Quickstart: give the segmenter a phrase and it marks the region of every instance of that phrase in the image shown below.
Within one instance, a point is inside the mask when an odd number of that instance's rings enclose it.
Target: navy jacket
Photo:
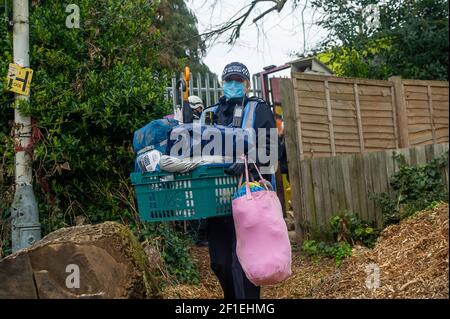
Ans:
[[[257,135],[258,133],[258,128],[275,129],[276,127],[274,116],[270,107],[265,101],[257,97],[246,97],[244,100],[244,105],[249,101],[259,101],[255,113],[255,118],[254,127],[256,130]],[[227,126],[231,124],[233,119],[234,109],[236,105],[241,105],[243,100],[244,99],[234,99],[227,101],[224,96],[219,99],[219,103],[213,106],[217,106],[213,119],[214,124]],[[266,154],[269,154],[270,150],[270,130],[266,130]],[[261,165],[257,159],[258,166]]]

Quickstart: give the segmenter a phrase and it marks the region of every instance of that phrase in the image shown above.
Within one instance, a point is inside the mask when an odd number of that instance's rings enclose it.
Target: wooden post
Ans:
[[[304,152],[302,135],[300,111],[298,105],[299,105],[296,93],[297,90],[296,81],[294,78],[291,83],[292,92],[293,96],[292,105],[292,109],[293,113],[291,113],[292,118],[295,119],[295,123],[297,143],[297,154],[299,155],[299,159],[302,160],[304,159]],[[280,85],[280,92],[281,90],[281,83]]]
[[[287,211],[285,195],[284,189],[284,185],[280,166],[279,164],[277,170],[275,174],[276,186],[276,192],[281,204],[283,213],[283,217],[287,217],[286,211]]]
[[[297,107],[295,100],[295,94],[293,85],[290,79],[281,79],[280,82],[281,100],[283,112],[285,128],[285,138],[288,163],[288,168],[291,190],[292,205],[294,212],[296,236],[300,248],[304,238],[304,230],[302,226],[304,223],[305,204],[302,200],[303,196],[303,192],[300,184],[301,174],[299,160],[302,156],[299,149],[302,141],[298,139],[297,124],[297,118],[295,110]]]
[[[325,80],[324,82],[326,97],[327,109],[328,113],[328,117],[329,131],[331,148],[332,156],[336,156],[336,151],[334,134],[334,130],[332,118],[331,99],[330,101],[329,85],[328,80]]]
[[[281,167],[282,166],[278,165],[277,170],[275,174],[276,186],[276,192],[281,204],[283,213],[283,217],[286,218],[287,216],[286,212],[287,210],[285,196],[284,185],[282,176]],[[275,104],[273,108],[273,112],[274,122],[276,123],[277,119],[277,115],[275,109]]]
[[[393,122],[394,132],[395,144],[397,150],[399,147],[398,125],[395,103],[395,91],[393,85],[391,88],[391,100],[392,112]]]
[[[432,101],[432,94],[431,87],[429,84],[427,87],[428,98],[428,102],[430,118],[430,122],[431,126],[433,143],[436,143],[436,134],[434,122],[433,106]]]
[[[358,85],[357,83],[354,83],[354,87],[355,103],[356,111],[357,115],[358,131],[360,143],[360,148],[362,154],[365,150],[364,140],[363,133],[360,104],[359,98]]]
[[[394,87],[395,97],[395,104],[397,116],[398,123],[399,141],[399,148],[405,148],[409,147],[408,121],[406,104],[404,96],[404,90],[402,80],[400,76],[389,77],[389,81],[391,81]]]

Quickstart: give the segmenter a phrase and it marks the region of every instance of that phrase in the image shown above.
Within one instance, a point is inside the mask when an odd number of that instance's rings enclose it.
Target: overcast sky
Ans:
[[[295,59],[295,56],[289,56],[296,52],[304,52],[301,12],[302,6],[294,10],[292,4],[292,0],[289,0],[285,7],[280,14],[274,12],[270,14],[259,23],[259,28],[251,22],[257,14],[274,5],[271,3],[262,3],[255,12],[248,20],[241,32],[241,37],[233,47],[227,44],[216,43],[208,50],[204,61],[213,72],[220,75],[225,65],[230,62],[239,61],[246,64],[252,74],[262,71],[264,66],[273,65],[279,66]],[[241,8],[252,1],[250,0],[186,0],[187,4],[194,12],[198,20],[198,27],[201,34],[215,25],[225,22]],[[315,24],[320,14],[312,10],[308,4],[304,12],[306,42],[306,48],[311,49],[325,36],[325,32]],[[213,7],[214,1],[218,4]],[[308,0],[302,0],[303,4]],[[225,36],[222,40],[226,40]]]

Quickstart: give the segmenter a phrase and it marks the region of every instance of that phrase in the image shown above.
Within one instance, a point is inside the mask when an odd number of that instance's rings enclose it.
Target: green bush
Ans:
[[[332,241],[327,241],[305,240],[302,247],[303,251],[309,255],[316,257],[324,256],[325,257],[334,258],[337,266],[340,266],[344,259],[352,255],[352,246],[356,244],[363,245],[372,248],[374,245],[380,233],[378,229],[376,229],[373,223],[368,223],[361,220],[357,215],[348,212],[344,212],[331,218],[328,224],[326,237],[331,237]]]
[[[13,95],[4,92],[5,81],[4,77],[8,69],[8,65],[12,60],[12,47],[11,38],[8,33],[6,23],[2,22],[0,25],[0,259],[11,252],[10,233],[10,206],[12,202],[13,190],[12,186],[14,173],[12,164],[13,155],[14,157],[12,140],[10,137],[10,129],[8,121],[12,120],[15,111],[9,106],[13,99]],[[3,2],[0,6],[0,15],[4,18],[4,6]]]
[[[140,241],[148,240],[161,255],[167,269],[168,275],[178,283],[189,283],[198,284],[200,281],[198,270],[189,253],[189,248],[194,244],[191,237],[179,231],[175,230],[170,223],[143,223],[138,231],[135,227],[134,232]]]
[[[347,242],[343,241],[342,242],[328,243],[322,241],[308,240],[303,241],[303,251],[309,255],[314,257],[318,257],[322,256],[332,258],[334,258],[337,266],[341,265],[343,260],[347,257],[350,257],[352,253],[351,245]]]
[[[352,245],[358,244],[366,246],[370,248],[374,246],[375,242],[379,235],[379,231],[377,230],[374,222],[370,223],[365,222],[360,219],[359,216],[345,212],[345,213],[335,216],[330,220],[331,231],[335,239],[339,242],[343,241],[347,242]]]
[[[390,184],[393,190],[393,194],[384,193],[378,194],[371,194],[370,197],[382,209],[383,217],[383,225],[387,226],[391,224],[397,223],[401,220],[413,214],[426,208],[436,202],[444,201],[448,201],[448,193],[445,187],[442,177],[442,170],[444,166],[448,165],[448,151],[441,156],[432,160],[424,165],[412,166],[407,164],[405,158],[400,154],[395,154],[393,159],[397,161],[400,169],[390,177]]]
[[[91,223],[113,220],[128,224],[135,222],[134,197],[127,178],[133,167],[134,156],[131,145],[133,132],[151,120],[167,114],[170,109],[164,97],[169,72],[159,62],[160,53],[165,49],[159,46],[161,34],[153,25],[157,17],[155,4],[145,0],[129,1],[107,0],[95,1],[81,0],[76,3],[80,8],[80,29],[69,29],[64,25],[67,15],[65,11],[66,1],[38,1],[30,10],[30,46],[31,66],[35,71],[32,82],[30,103],[23,106],[23,112],[36,118],[43,137],[37,142],[33,153],[35,190],[39,207],[40,219],[45,234],[64,226],[74,225],[76,220],[81,216]],[[10,103],[13,96],[0,87],[3,92],[0,99],[0,138],[2,142],[0,149],[3,158],[0,164],[2,194],[13,184],[13,144],[10,134],[13,111]],[[11,43],[3,22],[1,31],[2,51],[0,55],[1,76],[6,75],[7,65],[11,60]],[[8,219],[11,198],[2,198],[1,215]]]

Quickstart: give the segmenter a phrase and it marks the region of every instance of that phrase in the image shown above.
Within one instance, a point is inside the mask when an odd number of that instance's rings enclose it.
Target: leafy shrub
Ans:
[[[347,257],[351,256],[352,252],[352,246],[356,244],[364,245],[370,248],[372,248],[379,235],[379,230],[376,229],[374,225],[363,221],[357,215],[345,212],[331,218],[329,222],[328,232],[334,241],[325,241],[307,240],[303,242],[303,251],[309,255],[316,257],[322,256],[327,257],[334,258],[337,266],[340,266],[343,260]]]
[[[390,184],[393,190],[393,194],[384,193],[378,194],[371,194],[370,197],[382,209],[383,215],[383,225],[386,226],[392,224],[397,223],[402,219],[424,209],[433,203],[441,201],[448,201],[448,193],[445,187],[442,177],[442,170],[448,163],[448,151],[441,156],[432,160],[424,165],[414,166],[408,165],[403,155],[395,153],[394,158],[399,165],[399,170],[390,177]]]
[[[167,114],[170,108],[164,98],[169,71],[158,62],[163,49],[160,45],[161,34],[154,26],[156,18],[156,4],[146,0],[129,1],[107,0],[96,1],[82,0],[76,2],[80,9],[80,29],[68,29],[65,25],[67,14],[65,10],[67,2],[57,0],[53,1],[35,1],[30,9],[30,56],[31,66],[35,71],[32,82],[30,103],[22,106],[22,110],[37,120],[42,136],[35,146],[33,153],[34,186],[44,235],[61,227],[74,225],[79,218],[94,223],[112,220],[130,224],[136,223],[134,196],[127,178],[133,167],[134,156],[131,145],[133,132],[151,120]],[[0,53],[1,82],[0,87],[0,155],[0,185],[1,189],[0,214],[7,228],[11,196],[3,196],[13,184],[13,174],[14,152],[12,138],[10,133],[14,110],[11,104],[14,95],[4,91],[4,77],[8,63],[12,62],[11,37],[3,22],[0,27],[2,49]]]
[[[330,220],[331,231],[335,239],[339,242],[343,241],[347,242],[352,245],[358,244],[368,246],[366,247],[372,248],[375,242],[379,235],[379,232],[376,228],[373,222],[369,223],[362,221],[357,215],[346,212],[342,214],[335,216]]]
[[[351,246],[348,242],[342,241],[343,242],[327,243],[322,241],[308,240],[303,241],[303,251],[308,254],[314,257],[324,256],[327,257],[334,258],[337,266],[340,266],[343,260],[347,257],[351,256],[352,252]]]
[[[200,280],[198,270],[189,253],[189,247],[193,245],[192,238],[179,231],[177,231],[168,223],[144,223],[141,229],[134,229],[134,231],[140,241],[149,240],[159,252],[165,263],[169,275],[180,283],[189,283],[198,284]]]
[[[4,89],[5,81],[4,76],[6,75],[9,62],[12,61],[12,42],[6,26],[7,24],[4,22],[0,24],[0,115],[0,259],[11,252],[10,233],[10,207],[12,202],[13,190],[12,186],[13,182],[13,144],[10,135],[10,127],[8,121],[12,119],[14,115],[14,109],[9,106],[13,99],[13,94],[4,93]],[[4,18],[4,8],[1,3],[0,6],[0,15]]]

